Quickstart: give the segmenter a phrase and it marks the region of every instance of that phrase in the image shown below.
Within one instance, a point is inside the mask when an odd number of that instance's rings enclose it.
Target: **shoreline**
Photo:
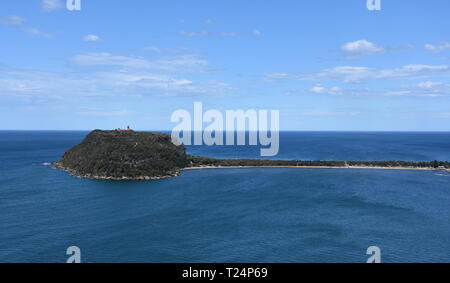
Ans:
[[[282,168],[305,169],[356,169],[377,170],[399,170],[422,171],[445,171],[443,170],[438,170],[434,168],[410,167],[385,167],[353,166],[344,167],[330,166],[203,166],[201,167],[192,167],[181,169],[181,171],[197,170],[210,169],[241,169],[262,168],[260,169],[269,168]],[[444,170],[449,173],[450,173],[450,170]]]
[[[177,177],[179,177],[183,171],[207,170],[228,169],[275,169],[279,168],[294,169],[338,169],[361,170],[392,170],[415,171],[433,171],[450,173],[450,169],[440,170],[435,168],[419,167],[384,167],[376,166],[372,167],[366,166],[349,166],[345,167],[331,166],[212,166],[190,167],[180,169],[172,175],[151,177],[147,176],[131,177],[114,177],[89,175],[83,175],[73,170],[64,167],[57,162],[53,163],[44,163],[43,166],[49,166],[55,169],[64,171],[70,175],[70,176],[82,179],[113,181],[154,181]]]
[[[43,166],[50,166],[55,169],[64,171],[70,175],[70,176],[82,179],[110,181],[154,181],[177,177],[179,177],[183,171],[207,170],[228,169],[275,169],[279,168],[294,169],[338,169],[361,170],[391,170],[414,171],[442,171],[450,174],[450,170],[439,170],[435,168],[424,168],[416,167],[418,168],[408,167],[379,167],[357,166],[340,167],[326,166],[213,166],[191,167],[183,168],[172,175],[152,177],[147,176],[133,177],[109,177],[105,176],[83,175],[79,174],[73,170],[64,167],[56,163],[44,163]]]
[[[74,177],[101,180],[114,180],[118,181],[127,180],[159,180],[179,176],[183,170],[221,169],[264,168],[332,169],[381,170],[442,171],[446,173],[450,172],[450,161],[403,161],[399,160],[371,161],[344,160],[338,161],[328,160],[275,160],[253,159],[219,159],[186,154],[186,149],[183,145],[178,146],[173,144],[171,135],[166,134],[149,132],[117,131],[110,131],[94,130],[86,136],[82,142],[66,151],[60,161],[52,162],[51,166],[57,169],[64,170]]]
[[[179,177],[183,171],[207,170],[228,169],[262,169],[269,168],[277,169],[275,168],[308,169],[338,169],[361,170],[392,170],[415,171],[433,171],[450,173],[450,169],[442,170],[430,167],[390,167],[372,166],[374,167],[366,166],[349,166],[345,167],[333,166],[212,166],[190,167],[182,168],[172,175],[152,177],[147,176],[131,177],[114,177],[87,175],[79,174],[73,170],[64,167],[57,162],[52,163],[44,163],[43,166],[50,166],[55,169],[64,171],[70,175],[70,176],[82,179],[110,181],[154,181],[172,178]]]
[[[55,169],[63,171],[69,174],[70,176],[82,179],[98,180],[111,181],[153,181],[171,178],[178,177],[180,174],[181,169],[172,175],[162,176],[151,177],[147,176],[131,177],[117,177],[99,176],[87,174],[85,175],[80,174],[74,170],[67,168],[63,167],[62,165],[57,162],[53,162],[55,163],[45,163],[42,165],[46,166],[50,166]]]

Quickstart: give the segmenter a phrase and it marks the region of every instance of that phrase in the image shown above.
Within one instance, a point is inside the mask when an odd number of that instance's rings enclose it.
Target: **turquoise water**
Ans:
[[[0,262],[66,262],[65,250],[70,246],[80,246],[83,262],[366,262],[366,249],[373,245],[381,247],[383,262],[450,262],[450,175],[431,171],[359,170],[331,169],[231,169],[186,171],[178,178],[147,182],[115,182],[78,179],[46,166],[41,163],[57,160],[67,148],[80,142],[86,132],[0,132]],[[280,159],[353,159],[376,160],[392,159],[415,160],[449,160],[450,133],[282,133]],[[255,157],[259,150],[243,147],[210,148],[206,147],[189,148],[189,153],[228,158]]]

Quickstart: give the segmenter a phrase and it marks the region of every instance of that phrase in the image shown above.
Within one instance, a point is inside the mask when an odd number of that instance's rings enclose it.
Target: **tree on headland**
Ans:
[[[438,161],[436,160],[435,159],[432,163],[432,168],[438,168],[440,165]]]

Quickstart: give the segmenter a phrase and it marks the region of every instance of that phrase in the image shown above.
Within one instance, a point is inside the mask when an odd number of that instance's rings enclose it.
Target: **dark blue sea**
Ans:
[[[0,262],[63,262],[67,260],[66,249],[70,246],[80,246],[83,262],[367,262],[366,250],[370,246],[377,246],[382,250],[382,262],[450,262],[450,174],[441,172],[419,171],[325,169],[211,169],[195,171],[185,171],[177,178],[144,182],[121,182],[78,179],[42,164],[60,159],[66,149],[79,143],[87,132],[0,132]],[[329,160],[409,160],[413,161],[450,160],[450,133],[380,133],[286,132],[281,134],[281,150],[276,159]],[[259,158],[259,149],[246,147],[190,147],[188,153],[223,158]]]

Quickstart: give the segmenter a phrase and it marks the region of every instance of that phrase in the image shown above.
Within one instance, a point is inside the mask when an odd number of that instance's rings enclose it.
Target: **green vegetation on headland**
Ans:
[[[128,131],[103,131],[97,130],[92,132],[78,145],[68,150],[60,161],[53,163],[56,168],[65,170],[75,176],[87,178],[100,179],[111,179],[120,180],[124,179],[137,180],[146,180],[177,176],[181,168],[189,167],[188,157],[183,146],[177,146],[172,143],[170,135],[155,133],[143,133]]]
[[[226,160],[186,155],[185,146],[177,146],[172,143],[170,135],[158,133],[151,133],[127,131],[103,131],[97,130],[92,132],[78,145],[68,150],[60,161],[52,163],[54,167],[64,170],[77,177],[96,179],[123,180],[153,180],[177,176],[182,169],[241,167],[282,167],[365,168],[402,169],[450,169],[450,162],[441,162],[437,161],[429,162],[383,161],[296,161],[233,159]]]
[[[236,159],[224,160],[199,157],[191,157],[192,167],[331,167],[344,168],[360,167],[391,168],[420,169],[427,169],[450,168],[450,162],[442,162],[438,161],[428,162],[389,161],[295,161],[285,160],[287,161],[277,160],[264,160],[242,159]]]

